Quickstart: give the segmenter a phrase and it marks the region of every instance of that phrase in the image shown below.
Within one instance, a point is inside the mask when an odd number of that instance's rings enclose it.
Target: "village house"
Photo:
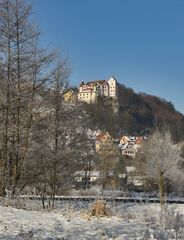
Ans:
[[[108,149],[111,147],[112,147],[113,143],[113,139],[112,138],[109,134],[108,132],[103,132],[97,136],[96,139],[96,152],[99,152],[102,147],[104,148],[104,147]]]
[[[118,94],[118,88],[116,79],[113,77],[112,77],[108,80],[100,80],[92,81],[85,83],[82,81],[79,87],[78,99],[79,101],[83,101],[89,104],[93,104],[96,103],[99,96],[104,97],[108,97],[117,98]]]
[[[126,145],[123,147],[122,147],[121,151],[122,155],[131,156],[129,157],[135,158],[137,152],[137,148],[132,144],[128,144]]]
[[[135,158],[137,152],[140,147],[143,140],[143,137],[136,137],[132,136],[128,137],[129,136],[124,136],[120,139],[120,143],[119,146],[121,150],[122,155],[131,156],[129,157]]]
[[[77,171],[75,174],[75,181],[79,183],[83,183],[86,181],[86,177],[89,184],[90,183],[94,183],[98,180],[101,179],[101,175],[100,171],[94,170],[90,171],[86,171],[88,172],[82,171]]]
[[[76,91],[75,91],[72,89],[68,89],[64,92],[63,97],[64,101],[67,102],[73,102],[77,100],[77,96]]]

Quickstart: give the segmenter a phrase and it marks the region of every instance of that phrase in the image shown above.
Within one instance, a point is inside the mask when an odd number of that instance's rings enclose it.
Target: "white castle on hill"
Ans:
[[[90,104],[91,103],[96,103],[97,101],[98,96],[104,97],[108,97],[117,98],[118,92],[118,88],[116,79],[113,77],[112,77],[108,80],[99,80],[87,82],[86,84],[82,81],[79,87],[78,100],[86,102]]]

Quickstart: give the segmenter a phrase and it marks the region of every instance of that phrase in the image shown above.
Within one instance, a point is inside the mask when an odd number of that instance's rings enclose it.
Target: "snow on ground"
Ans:
[[[108,218],[107,217],[103,218],[90,217],[85,213],[83,209],[78,209],[71,205],[66,204],[61,207],[51,211],[33,211],[18,209],[11,207],[0,206],[0,240],[19,240],[26,239],[49,240],[97,240],[114,239],[119,240],[144,239],[142,238],[138,238],[138,233],[146,231],[146,229],[150,228],[152,223],[158,223],[160,212],[160,208],[159,204],[147,204],[128,203],[124,204],[120,204],[115,206],[111,206],[111,209],[113,209],[114,215]],[[177,209],[180,213],[184,214],[184,205],[173,205],[168,208]]]

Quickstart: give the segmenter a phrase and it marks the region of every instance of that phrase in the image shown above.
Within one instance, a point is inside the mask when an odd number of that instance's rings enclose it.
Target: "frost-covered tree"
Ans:
[[[144,172],[147,177],[147,178],[152,180],[157,184],[158,184],[160,196],[160,201],[162,206],[164,204],[165,190],[165,184],[167,180],[174,183],[177,178],[178,174],[180,174],[180,170],[178,168],[178,162],[179,162],[181,158],[180,148],[176,143],[175,145],[173,141],[170,132],[167,130],[160,131],[157,129],[150,138],[144,149],[145,161],[143,165]]]

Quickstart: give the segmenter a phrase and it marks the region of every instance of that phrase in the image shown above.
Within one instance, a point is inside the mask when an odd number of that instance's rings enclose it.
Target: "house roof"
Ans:
[[[83,81],[82,81],[79,86],[80,87],[84,85],[85,85]]]
[[[113,76],[110,77],[112,78],[116,81],[117,81],[115,77]]]
[[[127,148],[128,144],[128,143],[122,145],[121,143],[119,146],[121,149],[121,150],[125,150]]]
[[[112,137],[107,133],[109,132],[102,132],[104,133],[100,133],[96,138],[97,141],[101,141],[102,140],[104,136],[108,136],[110,138]]]
[[[115,79],[113,80],[117,81],[115,77],[113,76],[108,80],[94,80],[87,82],[86,85],[94,84],[98,84],[103,85],[104,84],[108,84],[108,81],[112,79]],[[84,85],[85,85],[85,83],[82,81],[80,85],[80,87]]]
[[[127,136],[122,136],[121,140],[119,141],[126,143],[128,143],[130,140],[131,139]]]
[[[74,90],[70,88],[71,89],[66,89],[64,92],[64,94],[66,94],[70,92],[73,93],[74,91]]]
[[[102,140],[105,135],[106,137],[106,133],[102,133],[98,135],[96,139],[96,140],[101,141]]]
[[[143,142],[143,137],[137,137],[135,143],[136,144],[138,145],[141,144],[142,140]]]
[[[105,80],[96,80],[88,82],[87,81],[87,86],[89,84],[93,84],[98,83],[99,84],[103,84],[107,81]]]

